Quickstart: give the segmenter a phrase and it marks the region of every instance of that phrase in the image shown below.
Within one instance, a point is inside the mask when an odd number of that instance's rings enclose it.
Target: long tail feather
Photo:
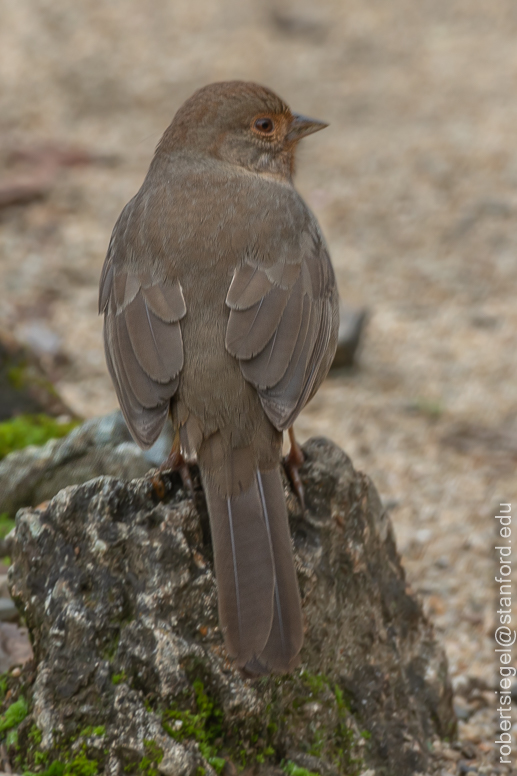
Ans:
[[[248,489],[236,495],[221,496],[221,490],[214,482],[210,472],[201,464],[201,469],[210,517],[218,592],[219,616],[228,652],[237,659],[238,665],[253,674],[284,673],[295,667],[303,640],[303,627],[299,591],[294,566],[284,493],[279,469],[263,471],[257,469]],[[239,455],[239,450],[229,453],[233,456]],[[227,465],[231,467],[234,463],[228,460]]]
[[[236,658],[239,666],[243,666],[264,649],[271,631],[273,615],[274,573],[269,539],[261,512],[262,508],[256,483],[243,493],[234,496],[222,497],[211,483],[209,478],[205,478],[204,483],[210,517],[218,595],[219,617],[229,655]]]
[[[267,672],[282,673],[292,670],[299,662],[299,654],[303,641],[303,624],[299,591],[294,565],[285,499],[279,469],[265,472],[257,472],[257,479],[263,507],[263,512],[271,542],[275,575],[274,612],[272,627],[266,646],[258,658],[259,663],[263,665]]]

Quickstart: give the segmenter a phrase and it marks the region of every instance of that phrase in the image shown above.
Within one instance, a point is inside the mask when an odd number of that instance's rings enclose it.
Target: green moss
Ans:
[[[157,767],[163,759],[163,750],[158,746],[154,740],[144,740],[145,754],[141,760],[138,767],[140,774],[144,774],[146,776],[158,776],[159,772]]]
[[[126,680],[126,676],[125,671],[122,671],[121,673],[115,674],[112,675],[111,680],[114,685],[118,685]]]
[[[95,760],[90,760],[84,752],[81,752],[72,762],[65,766],[63,776],[95,776],[99,773],[98,766],[98,762]]]
[[[34,723],[29,732],[28,736],[35,746],[40,746],[42,739],[42,734],[38,727]]]
[[[14,528],[15,524],[15,520],[9,517],[8,513],[0,513],[0,539],[4,539],[10,532]]]
[[[37,774],[30,771],[24,771],[22,776],[64,776],[65,766],[63,763],[55,761],[51,766],[44,771]]]
[[[24,733],[24,757],[20,754],[17,759],[17,763],[24,776],[36,776],[32,769],[37,769],[37,776],[95,776],[103,772],[101,763],[97,757],[90,754],[86,739],[90,736],[104,736],[106,732],[105,726],[88,726],[75,735],[56,743],[51,751],[41,749],[42,733],[33,723],[29,731]],[[82,743],[77,750],[78,743]],[[75,751],[71,750],[72,744]]]
[[[219,774],[225,766],[224,754],[241,769],[249,768],[269,762],[283,765],[282,756],[279,746],[286,730],[299,731],[299,745],[302,751],[322,758],[335,766],[336,770],[355,776],[360,770],[361,763],[353,758],[354,733],[349,726],[350,718],[349,702],[342,690],[324,675],[304,672],[289,677],[263,679],[257,686],[258,693],[268,696],[268,702],[263,714],[257,719],[237,721],[230,726],[224,722],[223,712],[205,690],[205,686],[199,678],[192,682],[193,696],[187,692],[185,701],[174,705],[163,713],[162,724],[168,735],[178,741],[195,740],[202,755]],[[321,712],[307,721],[306,704],[315,702],[321,704]],[[293,763],[286,763],[287,772],[297,776],[310,776]]]
[[[25,386],[26,380],[26,365],[22,365],[10,367],[7,371],[7,377],[8,381],[13,388],[20,390]]]
[[[60,762],[56,761],[44,772],[43,776],[63,776],[65,768],[64,764]]]
[[[267,746],[263,751],[256,755],[256,762],[259,764],[265,763],[266,759],[275,755],[275,751],[273,747]]]
[[[202,681],[194,680],[193,685],[195,697],[196,712],[181,710],[175,706],[164,712],[162,719],[164,730],[173,738],[178,741],[187,739],[194,740],[198,743],[201,754],[214,769],[217,773],[221,773],[226,761],[219,756],[214,742],[222,737],[223,712],[206,693]]]
[[[320,775],[312,771],[306,769],[297,765],[291,761],[288,761],[282,765],[282,768],[288,776],[320,776]]]
[[[89,726],[81,730],[77,737],[84,737],[86,738],[92,735],[103,737],[106,733],[106,727],[103,725],[93,727],[95,726]]]
[[[294,715],[303,714],[304,707],[307,703],[314,702],[321,704],[322,709],[315,719],[306,724],[306,753],[322,758],[333,763],[337,770],[353,775],[360,771],[361,762],[353,757],[352,750],[355,736],[349,726],[350,712],[350,704],[340,687],[323,674],[314,674],[304,671],[300,674],[301,686],[296,686],[296,696],[291,705]],[[293,772],[294,776],[305,776],[302,771]]]
[[[188,662],[184,667],[192,686],[166,710],[153,695],[146,698],[146,708],[161,715],[163,728],[173,740],[196,742],[201,755],[218,774],[222,773],[228,758],[239,770],[264,765],[280,766],[288,776],[312,776],[311,772],[285,759],[285,734],[289,733],[294,748],[320,758],[339,773],[355,776],[360,772],[362,763],[354,759],[354,737],[350,722],[351,717],[347,693],[323,674],[295,673],[288,677],[263,679],[256,684],[257,693],[265,700],[264,712],[252,718],[235,716],[231,722],[225,722],[225,715],[216,697],[210,696],[210,676],[203,665]],[[86,727],[65,740],[57,741],[50,752],[41,751],[41,732],[28,720],[18,731],[20,742],[18,772],[39,772],[39,776],[93,776],[104,772],[107,756],[104,725]],[[158,776],[163,751],[156,741],[146,740],[144,754],[138,759],[125,762],[125,773],[143,776]],[[308,714],[308,704],[318,703],[318,712]],[[112,678],[115,683],[126,680],[122,672]],[[11,687],[11,680],[7,674],[7,687]],[[93,742],[91,736],[98,736],[97,741]]]
[[[98,776],[99,772],[99,765],[97,761],[89,759],[85,752],[81,752],[67,763],[56,760],[44,771],[37,774],[27,770],[23,772],[23,776]]]
[[[325,675],[321,674],[312,674],[306,671],[302,671],[300,678],[312,694],[318,695],[327,690],[329,685],[329,681]]]
[[[77,426],[79,421],[73,421],[64,423],[44,414],[22,415],[0,423],[0,460],[12,451],[21,449],[29,445],[42,445],[50,439],[64,437]]]
[[[59,394],[51,381],[24,359],[18,359],[18,363],[14,364],[6,370],[7,380],[11,387],[19,391],[29,388],[35,388],[45,392],[48,396],[59,399]]]
[[[28,713],[28,706],[25,699],[22,695],[18,700],[11,704],[6,710],[4,714],[0,716],[0,733],[18,726],[25,718]]]

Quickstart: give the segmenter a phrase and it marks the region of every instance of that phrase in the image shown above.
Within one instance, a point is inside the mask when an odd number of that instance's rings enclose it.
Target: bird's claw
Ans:
[[[165,487],[162,474],[167,471],[177,471],[180,475],[184,489],[187,490],[192,498],[194,497],[194,487],[190,471],[188,464],[183,457],[179,449],[174,444],[170,454],[158,469],[152,479],[152,486],[158,498],[163,499],[165,495]]]
[[[283,462],[284,468],[299,501],[303,513],[305,511],[304,488],[299,473],[299,469],[303,464],[305,460],[304,453],[295,438],[292,426],[288,431],[291,445],[288,455],[284,457]]]

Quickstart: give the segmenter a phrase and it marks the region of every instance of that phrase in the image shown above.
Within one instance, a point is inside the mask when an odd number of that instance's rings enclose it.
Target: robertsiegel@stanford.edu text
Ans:
[[[498,688],[494,691],[499,695],[498,714],[498,725],[499,731],[495,743],[499,747],[500,757],[500,763],[511,764],[512,744],[512,683],[516,673],[516,669],[512,664],[512,648],[516,640],[516,631],[511,629],[512,621],[512,610],[511,521],[511,504],[501,503],[499,509],[500,514],[494,517],[500,521],[499,535],[501,539],[495,549],[498,554],[498,562],[499,568],[495,580],[499,586],[498,597],[499,607],[497,611],[498,616],[495,633],[496,647],[495,651],[498,658]]]

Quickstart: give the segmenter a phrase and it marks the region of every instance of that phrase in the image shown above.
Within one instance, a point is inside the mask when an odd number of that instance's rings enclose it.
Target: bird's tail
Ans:
[[[258,466],[254,469],[250,484],[235,495],[223,495],[225,491],[204,463],[201,454],[200,465],[210,518],[218,593],[220,622],[229,654],[237,659],[238,665],[253,674],[284,673],[293,669],[298,663],[298,657],[303,641],[303,627],[299,592],[293,559],[285,499],[279,468],[262,470]],[[239,461],[226,460],[225,464],[233,471],[239,468]],[[226,456],[237,457],[246,451],[228,450]],[[237,490],[234,486],[225,490],[232,494]]]

